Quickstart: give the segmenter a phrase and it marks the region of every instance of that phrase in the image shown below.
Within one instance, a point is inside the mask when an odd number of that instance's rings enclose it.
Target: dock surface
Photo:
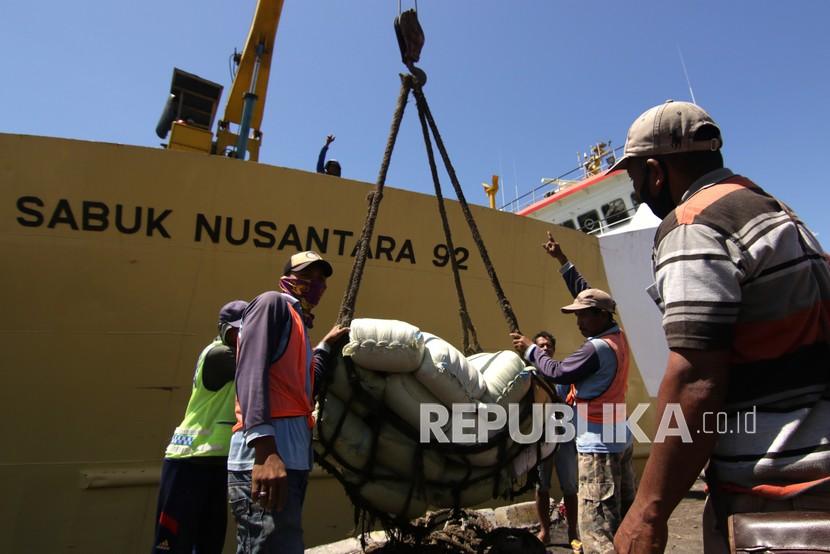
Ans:
[[[669,522],[669,537],[666,552],[676,554],[696,554],[703,551],[701,521],[705,500],[704,485],[702,481],[697,481],[674,512]],[[524,528],[534,532],[539,531],[535,518],[534,502],[524,502],[491,510],[483,510],[479,511],[496,526],[506,526]],[[566,525],[564,521],[554,521],[551,527],[552,540],[546,550],[550,553],[563,554],[572,554],[572,550],[568,544]],[[362,552],[357,539],[348,539],[306,550],[310,554],[358,554]],[[372,533],[368,542],[373,545],[382,544],[385,540],[385,533],[377,531]]]

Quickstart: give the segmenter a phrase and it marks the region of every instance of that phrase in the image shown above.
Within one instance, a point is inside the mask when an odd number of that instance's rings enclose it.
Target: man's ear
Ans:
[[[650,187],[650,191],[654,190],[654,193],[658,193],[666,182],[667,175],[665,174],[664,167],[657,159],[651,158],[646,160],[647,172],[647,180],[646,184]]]

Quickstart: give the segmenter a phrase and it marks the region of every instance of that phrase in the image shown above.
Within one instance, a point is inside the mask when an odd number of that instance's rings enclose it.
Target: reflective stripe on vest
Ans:
[[[302,416],[307,417],[309,428],[314,427],[313,404],[310,391],[314,389],[314,371],[309,369],[309,354],[307,333],[302,317],[294,307],[288,305],[291,327],[289,340],[283,353],[269,368],[269,402],[271,418]],[[236,423],[233,427],[234,432],[244,428],[240,405],[237,400],[235,407]],[[310,383],[306,380],[307,373],[310,379]]]
[[[175,430],[165,454],[166,458],[185,458],[205,456],[228,456],[234,406],[235,390],[234,381],[227,382],[219,391],[211,391],[204,387],[202,378],[205,359],[210,350],[224,344],[218,337],[202,351],[198,359],[193,381],[193,387],[183,421]]]
[[[574,399],[577,405],[587,405],[587,418],[590,423],[604,423],[603,408],[604,404],[624,405],[627,388],[627,380],[629,368],[629,348],[625,334],[621,331],[597,338],[606,342],[615,354],[617,366],[614,378],[608,388],[598,397],[588,400],[579,399],[576,395],[576,390],[573,384],[567,399]],[[621,409],[620,411],[612,410],[608,413],[613,414],[613,419],[615,423],[625,420],[625,411]]]

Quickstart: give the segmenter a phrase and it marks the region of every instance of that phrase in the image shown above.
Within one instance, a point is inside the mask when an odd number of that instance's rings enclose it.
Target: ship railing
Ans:
[[[588,175],[584,165],[576,167],[554,178],[542,178],[541,183],[528,191],[503,204],[498,210],[514,213],[518,212],[544,199],[588,178],[595,176],[610,168],[624,147],[620,146],[613,150],[613,156],[607,156],[603,159],[597,171]]]
[[[584,225],[578,229],[590,235],[601,235],[615,228],[627,225],[633,218],[637,210],[637,206],[626,209],[625,212],[618,212],[602,218],[594,225],[590,228],[588,228]],[[620,217],[623,213],[626,215]]]

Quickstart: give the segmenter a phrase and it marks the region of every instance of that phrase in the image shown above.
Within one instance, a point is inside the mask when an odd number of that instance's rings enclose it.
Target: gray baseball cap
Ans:
[[[681,101],[668,100],[664,103],[651,108],[639,116],[629,128],[622,158],[611,167],[609,171],[626,168],[629,161],[635,157],[655,156],[697,151],[715,151],[720,149],[723,144],[719,128],[707,112],[695,104]],[[711,126],[715,132],[715,137],[705,140],[694,140],[695,134],[704,126]]]

